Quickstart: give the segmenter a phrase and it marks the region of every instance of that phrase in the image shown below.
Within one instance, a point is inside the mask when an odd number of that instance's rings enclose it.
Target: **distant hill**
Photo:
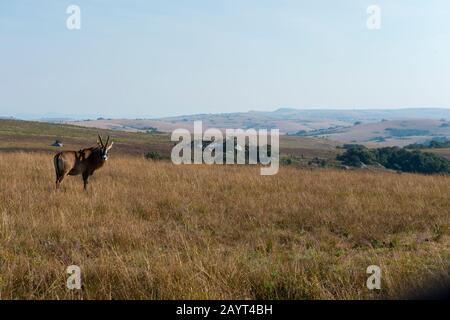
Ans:
[[[368,144],[395,145],[404,145],[417,142],[421,142],[436,136],[450,137],[450,109],[438,108],[414,108],[387,110],[342,110],[328,109],[318,110],[281,108],[271,112],[253,111],[238,113],[204,114],[187,115],[154,119],[108,119],[65,121],[65,123],[81,126],[132,132],[151,132],[155,131],[170,132],[177,128],[185,128],[193,131],[193,121],[202,121],[204,128],[244,128],[267,129],[278,128],[282,134],[308,136],[326,137],[333,140],[344,142],[354,142]]]
[[[441,139],[450,137],[450,129],[446,120],[418,119],[411,119],[407,120],[389,120],[371,123],[363,123],[343,128],[319,130],[301,134],[304,136],[315,136],[348,143],[355,143],[368,145],[387,146],[405,146],[414,143],[420,143],[439,138]]]

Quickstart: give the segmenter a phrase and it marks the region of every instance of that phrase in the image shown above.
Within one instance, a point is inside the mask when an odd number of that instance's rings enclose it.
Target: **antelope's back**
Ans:
[[[74,151],[62,151],[55,155],[54,159],[55,167],[61,171],[66,171],[71,169],[76,165],[78,152]]]

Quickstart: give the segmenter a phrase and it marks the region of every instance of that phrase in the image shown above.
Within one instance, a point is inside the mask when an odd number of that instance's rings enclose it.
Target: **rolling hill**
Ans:
[[[411,119],[407,120],[400,120],[382,121],[374,123],[358,124],[349,127],[325,130],[321,130],[305,133],[304,136],[318,136],[332,140],[340,141],[344,143],[353,143],[364,144],[370,146],[403,146],[417,142],[421,143],[438,138],[450,138],[450,126],[448,121],[444,120],[418,119]]]
[[[97,134],[110,135],[115,142],[114,153],[142,156],[149,151],[156,151],[166,158],[170,157],[171,150],[175,143],[171,141],[169,133],[145,132],[141,131],[135,132],[87,127],[65,124],[60,124],[32,121],[28,121],[5,119],[0,119],[0,151],[36,151],[55,152],[61,149],[52,146],[56,139],[64,143],[62,150],[76,150],[96,144]],[[301,156],[307,160],[316,157],[333,159],[339,151],[335,148],[339,143],[317,137],[282,136],[280,142],[280,153],[284,155]]]
[[[282,108],[272,112],[265,112],[253,111],[240,113],[207,114],[189,115],[155,119],[106,119],[66,121],[68,124],[119,131],[136,132],[170,132],[178,128],[185,128],[193,131],[193,121],[203,121],[203,128],[244,128],[267,129],[278,128],[282,134],[293,135],[323,137],[344,143],[358,143],[370,145],[386,146],[396,145],[401,146],[412,143],[421,142],[438,137],[450,137],[450,109],[424,109],[370,110],[301,110],[286,108]]]

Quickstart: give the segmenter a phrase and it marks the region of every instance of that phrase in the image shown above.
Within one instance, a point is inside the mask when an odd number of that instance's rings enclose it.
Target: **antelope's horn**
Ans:
[[[108,135],[107,141],[105,147],[108,147],[109,139],[110,141],[110,136]]]
[[[109,146],[108,148],[107,146],[107,150],[110,150],[112,147],[114,143],[114,141],[112,141],[110,145]]]
[[[102,141],[101,137],[98,133],[98,136],[101,146],[104,147],[104,145]]]

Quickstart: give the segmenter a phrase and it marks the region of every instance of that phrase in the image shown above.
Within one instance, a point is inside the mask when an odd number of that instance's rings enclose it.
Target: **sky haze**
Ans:
[[[365,108],[450,107],[450,22],[448,18],[450,2],[443,0],[381,0],[377,1],[355,0],[328,1],[278,0],[217,0],[125,1],[87,0],[57,1],[46,0],[34,1],[0,1],[0,116],[37,115],[101,115],[111,117],[158,117],[185,114],[235,112],[253,110],[269,111],[282,107],[305,108]],[[369,15],[365,10],[375,3],[381,10],[381,30],[368,30],[366,23]],[[67,30],[68,5],[78,5],[81,10],[81,30]]]

